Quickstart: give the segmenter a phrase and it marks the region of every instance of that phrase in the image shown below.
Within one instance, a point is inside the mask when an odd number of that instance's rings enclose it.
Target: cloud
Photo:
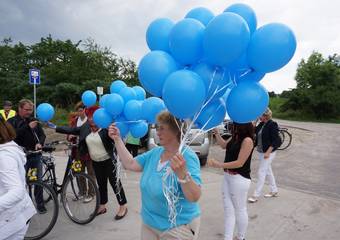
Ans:
[[[118,54],[124,57],[130,58],[138,62],[144,54],[148,51],[145,39],[145,32],[150,22],[159,17],[167,17],[177,21],[184,17],[187,12],[194,7],[203,6],[209,8],[217,15],[232,3],[243,2],[251,6],[256,12],[259,26],[272,22],[279,22],[284,23],[291,27],[295,33],[298,41],[297,51],[290,63],[283,68],[273,73],[267,74],[262,82],[269,91],[281,92],[283,90],[295,87],[294,77],[297,65],[302,58],[307,58],[315,50],[320,52],[326,56],[332,54],[340,52],[340,16],[339,12],[340,2],[331,0],[278,0],[274,1],[264,0],[234,1],[196,0],[173,0],[169,1],[163,0],[142,0],[138,1],[132,0],[60,0],[56,1],[48,0],[30,0],[26,1],[12,0],[1,0],[0,5],[0,37],[6,37],[11,36],[14,41],[21,41],[27,44],[38,42],[40,38],[52,34],[52,38],[58,38],[63,40],[70,39],[75,42],[91,37],[100,45],[109,47]]]

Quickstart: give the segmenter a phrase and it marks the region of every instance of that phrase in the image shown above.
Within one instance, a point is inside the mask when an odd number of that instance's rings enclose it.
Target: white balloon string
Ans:
[[[179,190],[179,186],[177,182],[177,178],[176,174],[172,171],[171,167],[168,166],[165,173],[162,178],[163,194],[166,199],[168,206],[168,219],[170,223],[170,228],[173,228],[177,226],[176,220],[178,215],[182,212],[182,208],[178,203],[180,199],[181,199]]]
[[[191,130],[193,126],[193,125],[203,110],[212,100],[220,91],[222,91],[228,87],[231,83],[229,83],[224,86],[220,88],[218,88],[219,86],[215,89],[213,93],[200,109],[194,116],[191,122],[188,125],[190,126],[186,129],[186,133],[183,135],[181,132],[181,141],[179,149],[179,151],[183,151],[182,150],[185,145],[190,145],[198,136],[207,131],[203,131],[203,130],[207,125],[212,118],[213,114],[212,117],[211,115],[208,121],[204,124],[202,128],[197,131],[194,135],[194,136],[190,136],[191,139],[189,139],[189,134],[191,135]],[[214,80],[215,75],[218,69],[217,67],[216,67],[213,74],[212,79],[210,83],[209,89],[211,85],[211,84]],[[222,76],[223,77],[224,77],[225,71],[224,69]],[[184,149],[185,153],[186,149]]]
[[[114,151],[113,156],[112,163],[114,168],[113,170],[113,174],[115,174],[116,181],[115,186],[114,186],[118,193],[120,199],[122,199],[120,194],[122,189],[121,178],[122,180],[123,171],[122,164],[119,158],[118,153],[117,155]],[[113,160],[116,159],[116,161]]]
[[[251,72],[253,71],[250,69],[246,69],[246,71],[242,74],[239,76],[242,77],[246,75]]]

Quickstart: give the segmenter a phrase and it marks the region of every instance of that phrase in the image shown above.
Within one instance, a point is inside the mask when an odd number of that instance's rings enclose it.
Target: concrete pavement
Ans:
[[[249,223],[247,239],[276,240],[290,240],[307,239],[312,240],[323,239],[336,240],[340,239],[340,201],[305,193],[292,189],[280,187],[280,196],[272,199],[266,199],[262,198],[255,204],[249,204]],[[139,214],[140,210],[139,173],[126,172],[126,176],[123,180],[123,185],[128,199],[129,211],[126,217],[122,220],[114,222],[113,217],[117,208],[117,202],[112,191],[109,192],[110,195],[108,207],[108,213],[97,217],[94,221],[87,225],[77,225],[69,220],[61,206],[59,218],[53,230],[43,239],[54,240],[62,240],[66,239],[79,240],[95,239],[110,240],[114,239],[133,240],[139,239],[141,222]],[[223,220],[223,210],[221,196],[221,190],[222,172],[215,172],[203,167],[202,172],[203,184],[202,188],[203,192],[200,202],[202,211],[201,228],[199,239],[206,240],[222,240],[224,231]],[[62,176],[66,162],[62,152],[58,152],[57,163],[57,172],[58,176]]]

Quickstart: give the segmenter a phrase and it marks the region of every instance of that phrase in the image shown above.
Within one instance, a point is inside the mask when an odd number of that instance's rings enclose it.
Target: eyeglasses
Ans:
[[[33,109],[29,109],[23,108],[24,111],[33,111]]]

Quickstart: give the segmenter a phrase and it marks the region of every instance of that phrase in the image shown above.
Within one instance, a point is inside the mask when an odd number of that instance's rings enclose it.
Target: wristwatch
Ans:
[[[191,176],[190,172],[189,173],[188,171],[183,179],[177,178],[177,181],[182,184],[183,184],[187,183],[191,181]]]

